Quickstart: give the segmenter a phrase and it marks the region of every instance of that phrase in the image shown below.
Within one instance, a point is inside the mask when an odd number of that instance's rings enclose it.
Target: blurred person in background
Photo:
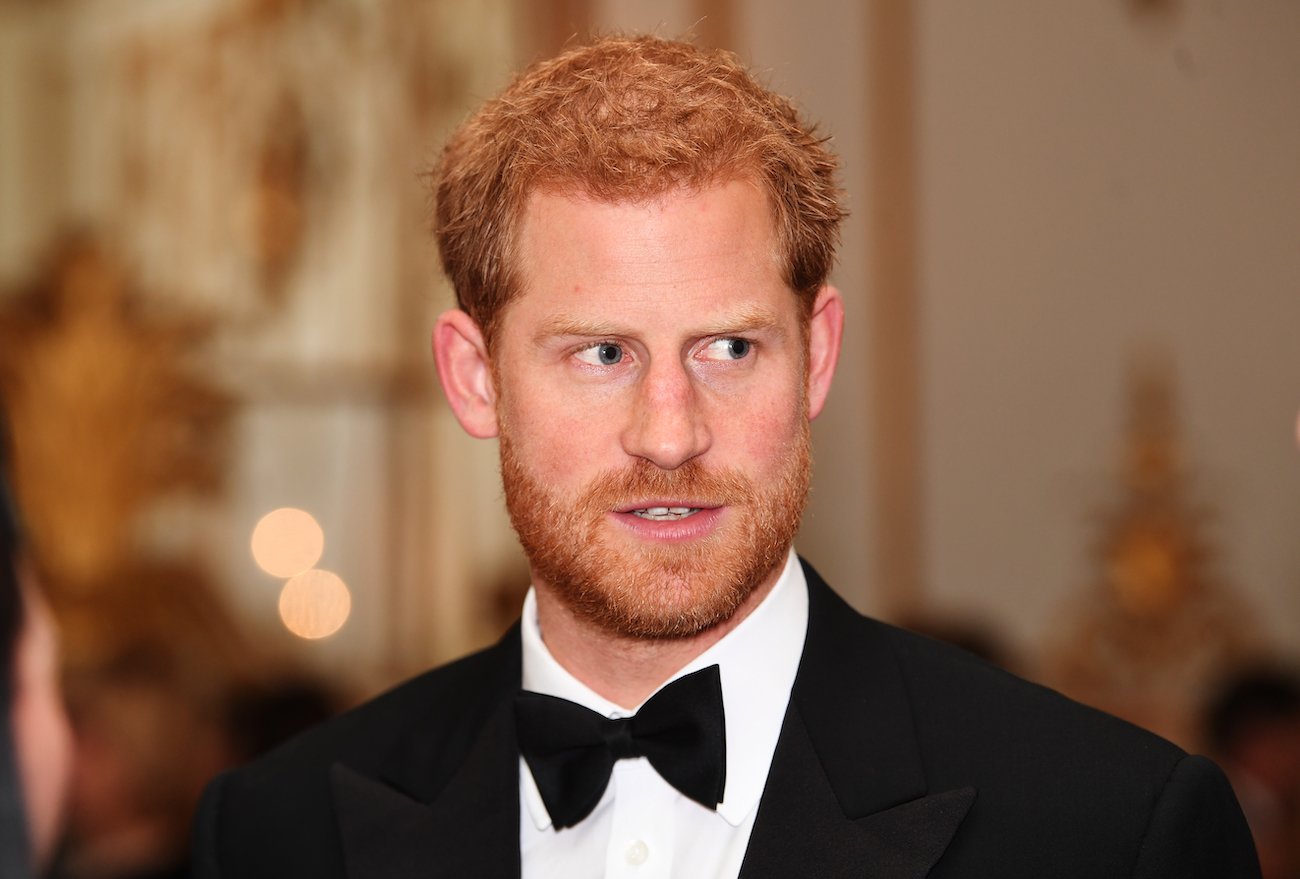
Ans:
[[[107,662],[68,678],[68,699],[76,750],[76,770],[72,779],[67,838],[53,872],[57,879],[180,879],[187,874],[188,826],[203,777],[223,767],[220,727],[177,666],[174,656],[162,645],[136,644],[125,647]]]
[[[189,827],[202,785],[216,772],[252,760],[303,730],[336,714],[336,693],[309,676],[284,672],[269,673],[265,680],[236,682],[222,698],[204,693],[192,672],[164,644],[134,643],[106,663],[70,677],[68,696],[76,744],[77,766],[72,782],[67,837],[54,871],[55,879],[180,879],[188,875]]]
[[[1227,679],[1207,707],[1205,718],[1207,744],[1231,781],[1255,839],[1264,879],[1300,879],[1300,674],[1278,667],[1244,668]]]
[[[60,832],[72,759],[70,732],[59,688],[57,639],[53,619],[38,590],[23,550],[17,513],[7,484],[4,426],[0,420],[0,878],[19,879],[37,875],[49,861]]]

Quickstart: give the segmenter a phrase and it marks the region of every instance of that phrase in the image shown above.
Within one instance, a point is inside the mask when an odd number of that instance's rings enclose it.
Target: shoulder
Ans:
[[[195,875],[334,876],[341,861],[330,777],[332,767],[339,763],[362,775],[383,779],[401,788],[406,777],[436,788],[454,771],[460,756],[467,751],[487,717],[519,687],[518,634],[513,630],[495,646],[420,675],[299,736],[261,758],[216,779],[206,791],[195,826]],[[236,865],[246,861],[264,872],[250,873]]]
[[[868,680],[891,682],[899,695],[889,707],[910,714],[914,736],[928,755],[927,769],[940,772],[953,753],[952,761],[990,765],[991,770],[1014,770],[1014,776],[1030,778],[1038,763],[1052,763],[1059,772],[1074,766],[1122,765],[1127,770],[1142,769],[1153,777],[1166,777],[1186,754],[1173,744],[1145,730],[1006,671],[957,647],[860,615],[829,589],[815,572],[809,569],[810,613],[819,624],[809,631],[831,643],[809,646],[820,654],[823,666],[832,650],[837,664],[857,663]]]
[[[1027,783],[1050,766],[1057,775],[1078,770],[1095,781],[1109,775],[1144,779],[1148,785],[1159,786],[1187,754],[1179,747],[1142,728],[1071,699],[1051,689],[1026,680],[959,649],[907,631],[869,621],[889,645],[909,693],[916,734],[938,755],[951,751],[960,741],[963,750],[970,751],[973,743],[986,742],[991,746],[982,750],[983,757]]]
[[[905,631],[882,627],[907,681],[916,731],[930,785],[941,790],[969,783],[978,791],[969,829],[955,844],[952,859],[993,857],[1010,839],[1022,840],[1014,852],[1001,855],[1009,868],[1016,863],[1029,876],[1044,859],[1098,868],[1084,874],[1162,877],[1258,876],[1250,834],[1228,781],[1213,761],[1191,754],[1153,733],[1024,680],[957,649]]]
[[[1249,835],[1231,790],[1218,767],[1139,727],[1012,674],[952,646],[857,614],[813,576],[808,579],[819,644],[805,648],[818,654],[823,676],[833,655],[840,695],[853,692],[876,713],[893,712],[902,719],[928,793],[968,787],[976,791],[974,805],[935,876],[964,875],[977,864],[1000,863],[1006,876],[1054,875],[1181,876],[1255,875]],[[873,748],[864,741],[858,759],[871,761]],[[867,683],[846,683],[845,676]],[[897,724],[889,728],[903,737]]]

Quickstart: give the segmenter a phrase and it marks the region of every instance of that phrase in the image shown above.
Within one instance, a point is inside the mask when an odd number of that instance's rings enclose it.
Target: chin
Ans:
[[[769,581],[785,557],[785,548],[757,556],[746,553],[714,553],[695,551],[671,553],[678,558],[656,564],[643,557],[612,559],[604,552],[595,553],[600,558],[590,565],[566,566],[566,570],[541,571],[546,582],[574,615],[609,635],[638,640],[677,640],[690,638],[729,622],[759,588]]]

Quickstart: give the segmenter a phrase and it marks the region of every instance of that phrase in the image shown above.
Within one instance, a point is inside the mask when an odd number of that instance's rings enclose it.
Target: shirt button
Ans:
[[[631,865],[636,866],[644,863],[648,860],[650,852],[648,846],[642,841],[637,841],[628,846],[625,852],[625,860]]]

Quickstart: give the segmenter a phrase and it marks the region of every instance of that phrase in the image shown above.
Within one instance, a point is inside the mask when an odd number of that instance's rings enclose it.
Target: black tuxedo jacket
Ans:
[[[1089,877],[1258,877],[1258,867],[1246,825],[1227,782],[1212,762],[1186,754],[1160,738],[1009,675],[955,649],[857,615],[805,564],[810,594],[809,634],[742,871],[743,879],[770,877]],[[196,825],[195,872],[201,879],[367,879],[519,877],[519,764],[511,701],[521,683],[521,650],[517,626],[496,646],[422,676],[288,744],[260,761],[219,778],[207,789]],[[691,877],[690,865],[678,864],[674,874]]]

